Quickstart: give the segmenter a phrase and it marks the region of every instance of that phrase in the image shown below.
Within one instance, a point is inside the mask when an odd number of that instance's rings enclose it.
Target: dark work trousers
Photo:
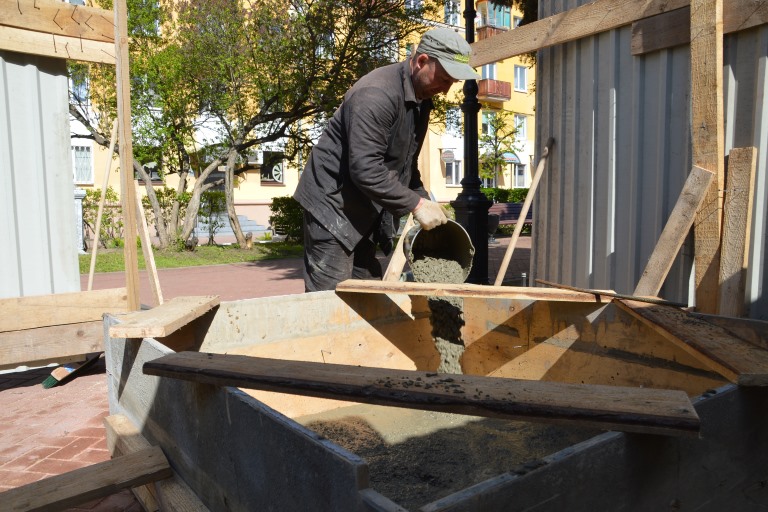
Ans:
[[[338,283],[351,278],[358,279],[380,279],[383,274],[381,265],[376,256],[376,245],[370,236],[365,236],[351,252],[305,210],[304,215],[304,273],[305,291],[309,292],[313,291],[334,290]]]

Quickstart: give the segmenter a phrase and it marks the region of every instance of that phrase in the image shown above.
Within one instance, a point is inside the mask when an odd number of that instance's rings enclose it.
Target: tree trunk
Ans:
[[[225,197],[227,210],[232,230],[240,247],[244,248],[247,243],[243,234],[235,208],[234,201],[234,167],[237,154],[232,148],[228,156],[225,173]]]
[[[144,181],[148,199],[149,199],[155,218],[155,225],[159,241],[158,243],[160,249],[164,249],[168,247],[169,243],[168,233],[163,219],[162,210],[157,199],[157,196],[151,182],[151,178],[146,172],[143,166],[134,160],[134,169],[137,171]],[[141,213],[143,216],[143,207]]]
[[[211,183],[205,184],[205,181],[210,175],[222,162],[220,158],[208,165],[195,182],[190,201],[188,205],[184,224],[182,229],[181,238],[185,241],[189,239],[196,225],[198,212],[200,207],[201,197],[202,193],[216,185],[218,183]]]

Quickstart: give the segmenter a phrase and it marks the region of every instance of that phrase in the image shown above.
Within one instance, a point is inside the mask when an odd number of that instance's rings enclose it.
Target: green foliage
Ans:
[[[123,225],[121,212],[120,199],[115,190],[111,186],[106,189],[104,207],[102,213],[101,225],[99,237],[99,243],[105,248],[121,246]],[[83,221],[86,227],[86,232],[93,234],[95,233],[99,204],[101,196],[101,190],[97,189],[88,189],[83,200]]]
[[[520,188],[506,189],[495,187],[493,188],[482,188],[481,191],[489,200],[499,203],[522,203],[525,201],[529,188]]]
[[[155,194],[161,209],[162,220],[167,230],[171,227],[174,214],[174,207],[178,201],[178,210],[177,215],[178,223],[175,225],[180,226],[184,221],[187,207],[191,198],[191,193],[185,191],[181,193],[177,193],[175,189],[167,187],[155,188]],[[153,225],[156,221],[152,207],[148,196],[142,197],[142,206],[149,225]],[[178,235],[174,234],[173,244],[178,243]]]
[[[291,196],[275,197],[270,206],[271,214],[268,220],[276,233],[285,234],[287,240],[294,241],[299,243],[303,243],[303,209],[299,203]]]
[[[479,140],[479,147],[481,154],[479,158],[479,174],[481,178],[491,179],[495,178],[498,172],[507,165],[504,154],[520,152],[520,148],[516,141],[517,128],[514,123],[514,114],[508,111],[497,111],[489,113],[488,120],[489,125],[488,133],[481,136]]]
[[[226,200],[224,191],[214,190],[209,190],[201,194],[201,202],[198,214],[207,231],[208,239],[207,245],[215,245],[214,237],[216,232],[225,225],[221,217],[226,211]]]

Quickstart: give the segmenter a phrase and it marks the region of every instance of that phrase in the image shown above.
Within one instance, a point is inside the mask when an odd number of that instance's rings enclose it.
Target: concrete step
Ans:
[[[271,233],[271,229],[267,226],[262,225],[248,218],[244,215],[238,215],[238,220],[240,224],[242,232],[245,234],[249,232],[253,233],[254,239],[258,239],[268,232]],[[224,224],[216,230],[214,236],[229,236],[234,234],[227,214],[219,215],[219,221]],[[208,224],[199,220],[196,229],[198,237],[207,236],[208,232]]]

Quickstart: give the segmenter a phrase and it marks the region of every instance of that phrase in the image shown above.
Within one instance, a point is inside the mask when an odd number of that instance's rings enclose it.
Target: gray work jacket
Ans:
[[[418,204],[420,197],[428,198],[417,165],[417,160],[428,126],[432,100],[417,101],[410,77],[409,61],[405,61],[376,69],[363,77],[347,91],[342,104],[334,114],[321,138],[313,148],[293,197],[343,244],[350,250],[373,231],[383,209],[392,213],[396,219],[412,211]]]

